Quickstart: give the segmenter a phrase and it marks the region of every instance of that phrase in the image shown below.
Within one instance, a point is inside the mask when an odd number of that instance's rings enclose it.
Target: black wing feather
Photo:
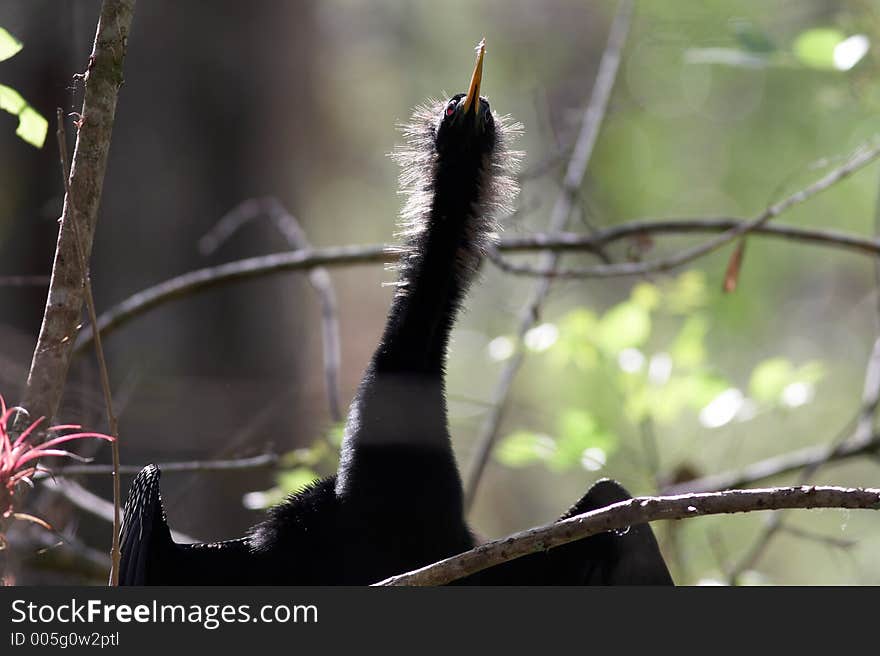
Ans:
[[[121,555],[119,584],[129,586],[155,584],[162,561],[171,558],[176,550],[168,527],[159,487],[160,471],[156,465],[151,464],[143,468],[131,485],[125,505],[120,539]]]

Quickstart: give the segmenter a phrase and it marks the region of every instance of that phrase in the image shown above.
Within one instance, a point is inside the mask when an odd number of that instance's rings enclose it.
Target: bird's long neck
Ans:
[[[479,245],[475,243],[482,219],[479,214],[479,163],[470,162],[468,167],[439,167],[435,177],[434,191],[426,226],[422,233],[413,237],[412,252],[402,265],[398,292],[393,301],[380,345],[374,355],[373,362],[376,370],[441,379],[449,335],[479,259]]]
[[[412,234],[402,261],[398,291],[393,301],[381,341],[371,360],[351,409],[337,482],[337,491],[348,489],[359,477],[357,472],[368,470],[372,481],[382,480],[376,475],[377,465],[359,466],[380,447],[395,446],[398,453],[433,452],[440,455],[441,467],[451,471],[454,481],[444,481],[450,485],[459,486],[449,438],[443,376],[448,340],[462,300],[478,263],[481,222],[479,196],[483,185],[485,158],[463,156],[449,162],[438,160],[432,173],[429,202],[424,203],[420,227]],[[383,462],[390,464],[383,454]]]

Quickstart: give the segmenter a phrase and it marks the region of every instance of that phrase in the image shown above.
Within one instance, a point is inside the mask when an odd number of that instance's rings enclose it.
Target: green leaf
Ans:
[[[19,41],[6,30],[0,26],[0,62],[10,58],[19,52],[23,46],[21,42]]]
[[[814,360],[806,363],[796,370],[794,376],[794,382],[801,382],[811,384],[818,383],[827,373],[825,365],[820,361]]]
[[[15,90],[10,87],[4,85],[0,85],[0,109],[4,110],[16,116],[28,105],[21,95]]]
[[[19,115],[19,123],[16,133],[21,139],[37,148],[41,148],[44,145],[48,128],[48,123],[46,119],[30,106],[26,106]]]
[[[821,70],[835,70],[834,50],[847,37],[837,29],[829,28],[817,28],[808,30],[800,34],[795,41],[793,48],[796,56],[804,65]]]
[[[626,348],[640,346],[647,340],[651,332],[651,320],[649,312],[642,306],[632,301],[627,301],[612,308],[603,316],[599,323],[597,338],[600,347],[608,353],[615,354]]]
[[[584,453],[587,449],[597,449],[605,454],[609,453],[616,448],[618,441],[617,436],[601,427],[592,415],[587,411],[576,409],[564,411],[559,421],[559,436],[556,442],[556,449],[548,459],[548,464],[552,469],[563,470],[583,463]]]
[[[708,293],[705,275],[701,270],[689,270],[679,275],[667,292],[667,309],[676,314],[687,314],[696,309],[705,306],[708,300]]]
[[[749,394],[758,401],[769,403],[776,403],[785,387],[794,380],[794,368],[791,362],[781,357],[774,357],[759,363],[754,369],[751,375],[749,385]]]
[[[19,123],[16,134],[26,142],[38,148],[42,147],[45,141],[48,127],[48,123],[45,118],[29,105],[17,91],[7,86],[0,85],[0,108],[19,117]]]
[[[660,304],[661,298],[660,290],[654,284],[646,282],[639,282],[633,289],[630,296],[631,300],[645,309],[649,311],[653,310]]]
[[[567,364],[572,363],[584,369],[590,369],[598,363],[598,356],[593,342],[597,329],[598,321],[594,313],[584,308],[579,308],[570,312],[558,322],[559,337],[552,354],[561,360],[560,364]]]
[[[553,455],[556,449],[556,442],[550,436],[522,430],[515,432],[503,439],[495,450],[495,458],[503,464],[510,467],[523,467],[546,459]]]
[[[704,316],[695,314],[688,317],[678,335],[674,341],[670,350],[673,360],[678,367],[691,368],[697,367],[705,361],[706,353],[704,343],[709,327],[709,322]]]

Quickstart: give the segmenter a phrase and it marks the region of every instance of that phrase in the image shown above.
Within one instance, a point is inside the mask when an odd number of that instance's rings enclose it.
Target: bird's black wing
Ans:
[[[253,576],[257,560],[251,557],[246,539],[214,543],[180,544],[174,543],[166,518],[159,487],[160,469],[152,464],[145,467],[134,479],[126,501],[120,539],[121,556],[119,582],[122,586],[145,585],[184,585],[241,584]]]
[[[175,550],[166,519],[159,488],[160,470],[152,464],[142,469],[135,478],[130,488],[125,505],[120,540],[121,558],[119,580],[119,585],[147,585],[151,583],[161,562],[173,556]]]
[[[645,524],[631,527],[625,531],[602,533],[557,547],[547,551],[532,554],[492,567],[477,575],[480,585],[674,585],[650,526]],[[605,479],[596,483],[559,521],[629,499],[631,495],[615,481]]]

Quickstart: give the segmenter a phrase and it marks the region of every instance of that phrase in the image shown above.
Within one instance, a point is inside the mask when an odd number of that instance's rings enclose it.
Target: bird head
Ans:
[[[476,49],[477,53],[476,61],[467,92],[456,94],[450,98],[443,108],[436,135],[436,147],[439,152],[446,152],[450,149],[487,152],[492,150],[495,144],[495,123],[489,103],[480,93],[485,52],[485,40],[481,40]]]

